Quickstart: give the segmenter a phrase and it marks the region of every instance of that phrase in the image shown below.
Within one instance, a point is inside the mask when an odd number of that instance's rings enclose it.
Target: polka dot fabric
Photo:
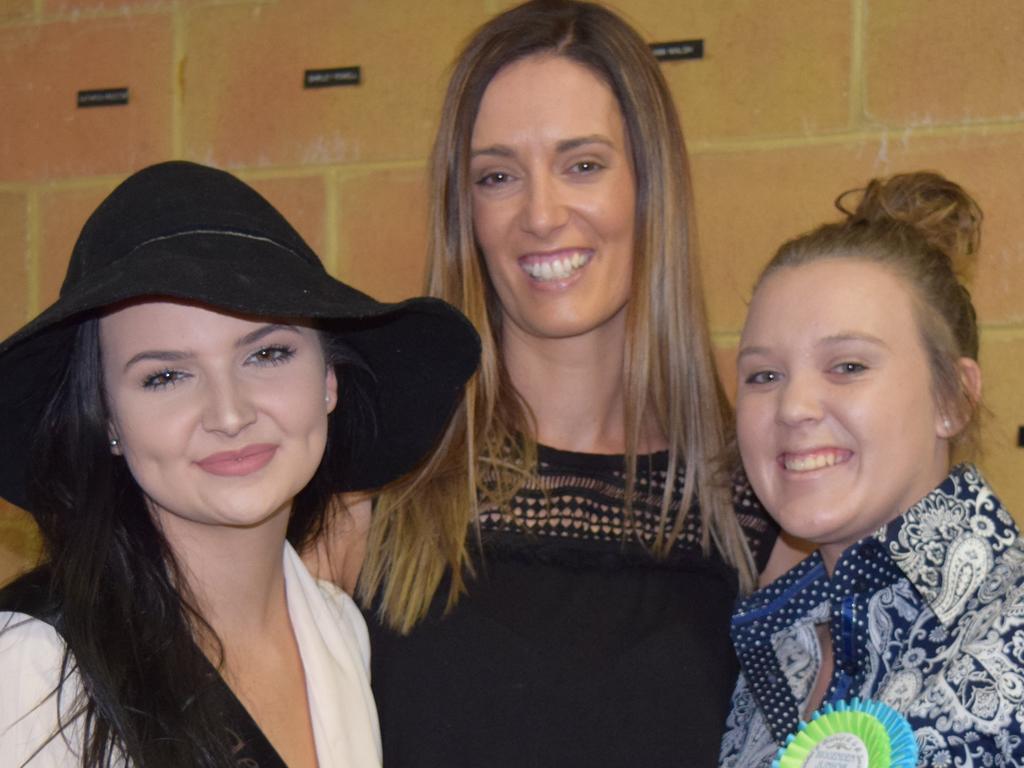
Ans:
[[[919,766],[977,765],[1018,768],[1024,764],[1024,545],[1012,519],[974,467],[956,467],[944,483],[899,518],[845,551],[830,579],[816,553],[768,587],[738,603],[730,630],[742,669],[722,745],[721,764],[727,768],[767,768],[786,736],[794,731],[808,705],[822,661],[817,627],[826,623],[832,638],[834,669],[824,700],[832,704],[855,697],[879,699],[909,719],[920,749]]]

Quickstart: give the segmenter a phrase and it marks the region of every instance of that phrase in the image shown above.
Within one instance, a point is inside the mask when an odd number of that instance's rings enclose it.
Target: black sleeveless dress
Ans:
[[[625,535],[623,457],[572,453],[540,447],[538,479],[514,498],[515,518],[494,509],[480,510],[484,555],[476,557],[477,575],[452,612],[443,614],[448,583],[442,584],[428,617],[404,637],[382,626],[370,610],[366,614],[371,636],[371,679],[380,717],[385,766],[389,768],[496,768],[638,766],[646,768],[714,766],[738,667],[729,640],[729,621],[737,589],[735,572],[716,555],[702,555],[700,518],[694,509],[686,515],[682,536],[667,559],[656,559],[632,534]],[[666,475],[667,453],[639,460],[634,522],[647,541],[654,539]],[[745,484],[735,492],[736,510],[760,568],[765,563],[777,532]]]

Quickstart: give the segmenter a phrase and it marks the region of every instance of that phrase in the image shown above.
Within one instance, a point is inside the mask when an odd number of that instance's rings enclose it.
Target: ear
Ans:
[[[327,413],[330,414],[335,408],[337,404],[338,394],[338,383],[336,371],[334,365],[327,365],[325,381],[325,398]]]
[[[956,436],[967,425],[975,405],[980,402],[982,391],[982,374],[977,361],[966,357],[961,357],[957,364],[962,393],[965,401],[960,404],[951,404],[952,407],[940,409],[938,415],[937,432],[939,436],[948,439]]]

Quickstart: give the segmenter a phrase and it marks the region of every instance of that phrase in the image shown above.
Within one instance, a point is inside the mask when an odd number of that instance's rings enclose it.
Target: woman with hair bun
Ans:
[[[720,755],[723,766],[742,768],[809,765],[964,766],[1024,766],[1024,543],[1010,515],[974,465],[952,461],[975,446],[981,391],[976,313],[961,277],[970,271],[980,243],[981,210],[961,187],[934,173],[910,173],[872,181],[844,218],[783,244],[757,282],[738,352],[737,438],[744,468],[761,501],[783,530],[818,547],[816,552],[770,585],[739,602],[731,633],[742,669]]]
[[[714,766],[737,666],[729,650],[728,620],[736,594],[753,586],[776,534],[742,483],[735,489],[723,461],[728,407],[716,378],[692,226],[692,198],[685,145],[671,95],[647,43],[619,17],[596,3],[534,0],[495,16],[472,36],[454,64],[433,152],[429,291],[464,311],[483,336],[482,364],[450,429],[418,474],[376,500],[360,589],[370,608],[374,691],[381,717],[385,762],[390,767]]]

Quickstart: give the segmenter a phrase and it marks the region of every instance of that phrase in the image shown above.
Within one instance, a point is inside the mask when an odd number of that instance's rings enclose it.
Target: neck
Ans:
[[[941,484],[951,470],[948,446],[943,442],[937,446],[929,466],[921,471],[903,503],[879,524],[840,541],[819,544],[820,554],[827,573],[831,577],[839,560],[848,548],[871,535],[881,527],[889,524],[900,517]]]
[[[200,614],[224,643],[230,645],[232,637],[263,636],[270,628],[287,619],[283,564],[283,549],[288,520],[287,509],[264,523],[255,527],[200,526],[190,523],[164,522],[164,533]]]
[[[624,452],[626,444],[624,381],[625,315],[624,311],[600,328],[579,336],[543,339],[528,335],[510,323],[503,329],[502,356],[514,387],[530,408],[535,419],[536,439],[539,443],[563,450],[593,453],[616,454]],[[641,429],[640,452],[663,449],[665,441],[656,425],[647,424]]]

